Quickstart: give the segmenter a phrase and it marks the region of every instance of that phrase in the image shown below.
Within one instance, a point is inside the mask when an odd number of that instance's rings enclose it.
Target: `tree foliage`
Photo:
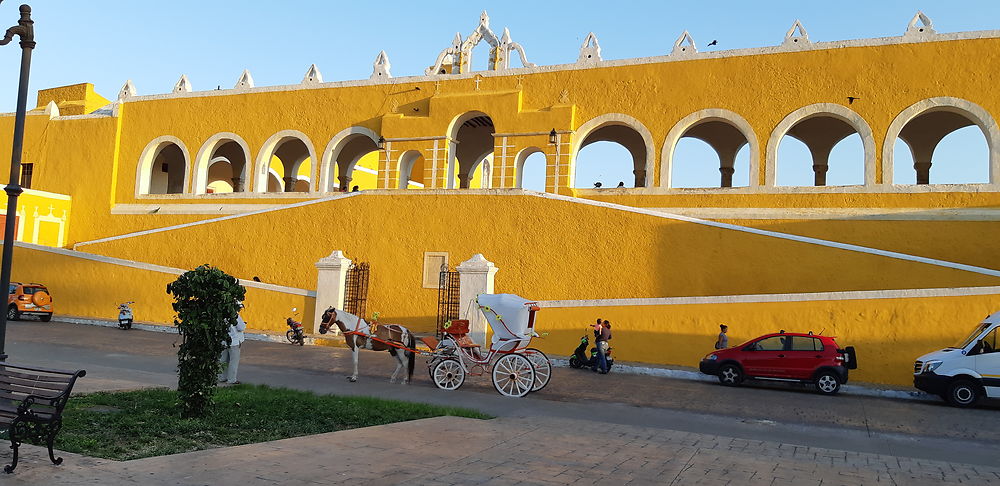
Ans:
[[[238,283],[237,279],[214,267],[207,265],[201,265],[195,269],[184,273],[175,281],[167,285],[166,291],[174,297],[173,309],[178,313],[174,322],[183,338],[178,354],[178,393],[183,417],[203,417],[213,402],[212,398],[222,365],[218,359],[230,340],[228,330],[230,325],[235,324],[240,302],[244,299],[246,289]]]

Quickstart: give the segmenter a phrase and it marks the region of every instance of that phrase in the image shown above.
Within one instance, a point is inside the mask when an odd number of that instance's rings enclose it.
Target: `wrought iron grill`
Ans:
[[[363,262],[361,263],[352,263],[347,271],[346,280],[345,303],[344,302],[345,311],[363,318],[367,319],[366,312],[366,308],[369,278],[369,263]]]
[[[436,332],[436,337],[440,340],[443,336],[443,326],[446,321],[459,318],[460,304],[460,277],[459,272],[452,270],[446,265],[442,265],[439,275],[438,300],[438,310]]]

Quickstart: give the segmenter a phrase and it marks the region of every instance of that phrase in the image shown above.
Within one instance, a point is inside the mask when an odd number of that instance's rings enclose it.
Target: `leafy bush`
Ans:
[[[202,265],[193,270],[186,272],[167,286],[166,292],[173,295],[175,302],[171,305],[178,315],[174,322],[183,338],[178,354],[178,391],[182,417],[203,417],[212,404],[218,374],[222,368],[219,358],[226,345],[231,341],[228,332],[230,325],[235,324],[240,302],[244,299],[246,289],[238,283],[237,279],[214,267],[207,265]]]

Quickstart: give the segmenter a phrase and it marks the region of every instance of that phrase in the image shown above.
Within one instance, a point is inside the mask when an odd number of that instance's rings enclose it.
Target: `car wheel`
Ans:
[[[947,395],[947,400],[951,405],[964,408],[974,406],[979,398],[979,390],[975,383],[969,380],[963,379],[959,379],[952,382],[949,387]]]
[[[818,392],[825,395],[835,395],[840,389],[841,385],[840,380],[835,373],[826,370],[818,375],[815,382],[815,386]]]
[[[43,322],[47,322],[51,321],[52,316],[51,314],[48,314],[40,316],[40,320]]]
[[[571,368],[578,369],[582,367],[583,366],[579,359],[574,355],[569,358],[569,365]]]
[[[743,380],[743,374],[740,368],[733,364],[726,364],[719,369],[718,378],[721,384],[727,386],[738,386]]]
[[[20,320],[20,313],[15,305],[11,305],[8,309],[7,315],[7,319],[11,321],[15,321]]]

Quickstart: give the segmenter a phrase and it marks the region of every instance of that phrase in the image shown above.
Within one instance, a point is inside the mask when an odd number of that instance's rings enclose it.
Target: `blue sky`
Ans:
[[[257,86],[299,83],[310,63],[317,63],[326,81],[368,78],[375,55],[384,48],[390,56],[393,76],[420,75],[459,30],[464,36],[476,26],[480,11],[488,9],[494,31],[508,26],[514,39],[524,46],[531,62],[544,65],[574,62],[583,39],[590,30],[598,35],[604,60],[665,54],[682,30],[689,30],[702,51],[778,45],[793,21],[800,18],[813,41],[823,41],[900,35],[917,9],[930,15],[938,32],[1000,29],[1000,1],[919,2],[884,0],[821,2],[783,1],[632,1],[604,2],[585,0],[570,2],[384,2],[219,0],[136,1],[132,0],[31,0],[38,44],[33,58],[29,104],[33,104],[36,89],[90,81],[103,96],[113,99],[126,79],[132,79],[140,94],[168,93],[181,74],[187,74],[196,90],[233,86],[243,69],[250,69]],[[624,148],[600,142],[582,151],[579,161],[580,186],[588,186],[598,180],[613,186],[620,180],[631,183],[629,164],[607,162],[626,158]],[[718,185],[717,157],[700,142],[685,139],[676,157],[691,161],[691,167],[674,176],[678,182],[693,185]],[[987,149],[979,131],[967,128],[948,136],[935,156],[961,160],[983,160]],[[20,50],[13,44],[0,48],[0,66],[7,66],[0,78],[0,111],[14,111]],[[784,142],[780,156],[794,170],[779,172],[779,184],[811,183],[811,171],[804,147]],[[860,182],[860,171],[849,168],[860,156],[860,142],[846,141],[836,149],[830,164],[846,168],[843,175],[830,173],[830,184]],[[16,23],[18,1],[6,0],[0,7],[0,29]],[[968,170],[946,176],[966,181],[985,177],[985,161]],[[719,45],[708,48],[706,43],[716,38]],[[896,176],[903,182],[910,171]]]

